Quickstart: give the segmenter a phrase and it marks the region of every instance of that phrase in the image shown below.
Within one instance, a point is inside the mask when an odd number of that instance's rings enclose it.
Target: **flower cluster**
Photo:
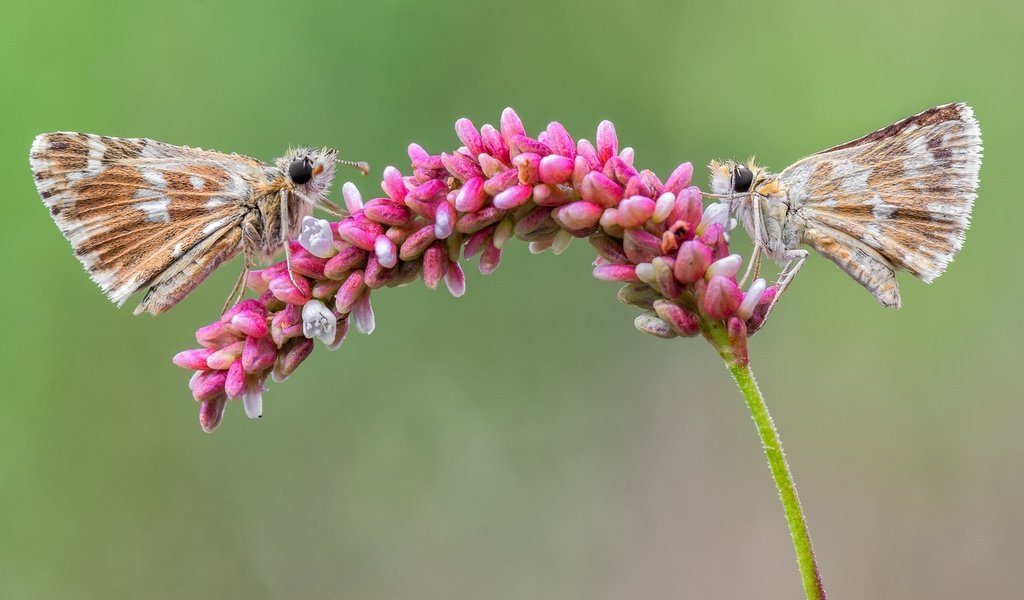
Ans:
[[[488,124],[478,129],[468,119],[460,119],[454,128],[463,146],[451,153],[432,155],[416,144],[408,146],[413,174],[404,176],[392,166],[383,170],[383,196],[364,202],[355,185],[346,182],[342,191],[349,215],[337,223],[306,217],[298,240],[291,242],[291,269],[284,261],[249,275],[248,286],[259,298],[244,300],[195,334],[201,346],[175,355],[175,364],[196,371],[189,386],[200,405],[200,424],[210,432],[221,422],[227,400],[240,398],[249,417],[261,416],[266,378],[284,379],[311,353],[316,338],[332,349],[340,345],[351,325],[367,335],[375,328],[370,294],[376,289],[401,285],[420,278],[433,290],[442,282],[456,298],[465,292],[465,277],[458,260],[479,255],[479,271],[488,275],[498,267],[504,245],[513,237],[529,242],[531,252],[562,252],[574,238],[587,238],[599,255],[594,264],[594,277],[627,284],[619,291],[620,300],[646,309],[634,322],[639,330],[661,337],[709,335],[714,326],[727,332],[735,361],[746,361],[746,337],[759,327],[776,291],[759,278],[744,293],[735,279],[743,260],[728,250],[728,231],[735,225],[725,204],[703,205],[701,191],[691,184],[693,165],[683,162],[663,183],[652,171],[635,169],[633,149],[619,149],[613,124],[601,122],[594,142],[573,140],[562,125],[554,121],[536,137],[529,137],[515,111],[506,108],[497,129]]]

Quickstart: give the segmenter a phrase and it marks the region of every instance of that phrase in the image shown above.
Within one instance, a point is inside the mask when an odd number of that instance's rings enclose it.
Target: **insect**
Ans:
[[[92,280],[119,306],[139,289],[150,288],[134,312],[160,314],[172,308],[223,262],[242,252],[246,258],[242,273],[227,301],[230,305],[241,297],[249,267],[260,261],[269,261],[283,246],[290,261],[287,240],[294,239],[303,219],[317,207],[338,215],[342,211],[326,197],[338,161],[368,171],[366,164],[337,160],[335,149],[292,149],[271,165],[245,156],[172,145],[146,139],[116,138],[83,133],[61,132],[36,136],[31,148],[30,161],[39,194]]]
[[[783,267],[778,279],[779,290],[768,312],[802,267],[809,253],[798,246],[805,244],[830,260],[870,291],[882,306],[900,308],[901,302],[895,272],[901,269],[929,283],[942,274],[962,246],[976,194],[982,152],[980,130],[971,108],[963,103],[936,106],[860,138],[805,157],[776,175],[753,163],[717,162],[710,163],[712,195],[725,201],[753,240],[753,257],[743,278],[759,272],[762,254],[766,254]]]

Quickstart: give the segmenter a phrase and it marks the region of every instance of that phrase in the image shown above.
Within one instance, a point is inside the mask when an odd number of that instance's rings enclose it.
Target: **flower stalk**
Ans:
[[[826,600],[827,597],[813,550],[805,516],[798,495],[795,483],[785,455],[779,434],[755,379],[748,360],[735,356],[728,332],[715,322],[705,328],[705,336],[715,345],[743,395],[756,426],[784,511],[797,559],[798,567],[807,600]]]

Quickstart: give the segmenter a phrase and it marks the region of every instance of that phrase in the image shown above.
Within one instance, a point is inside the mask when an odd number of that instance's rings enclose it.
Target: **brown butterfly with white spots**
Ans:
[[[754,243],[754,256],[743,279],[759,270],[762,252],[784,266],[779,278],[779,289],[772,306],[802,266],[809,252],[798,247],[804,243],[833,261],[874,295],[882,306],[899,308],[901,302],[895,272],[901,269],[929,283],[940,276],[962,246],[977,191],[982,153],[980,130],[971,108],[962,102],[934,107],[853,141],[810,155],[775,175],[756,165],[714,161],[710,164],[712,196],[723,200],[744,226]]]
[[[317,207],[337,215],[342,211],[326,197],[338,161],[368,171],[366,164],[337,160],[335,149],[291,149],[272,165],[245,156],[172,145],[141,138],[116,138],[83,133],[61,132],[36,136],[31,148],[30,161],[39,195],[91,278],[113,302],[122,305],[136,290],[150,288],[134,312],[159,314],[172,308],[222,263],[243,252],[246,265],[227,303],[237,301],[244,289],[248,268],[259,261],[268,261],[290,241],[298,234],[302,219]]]

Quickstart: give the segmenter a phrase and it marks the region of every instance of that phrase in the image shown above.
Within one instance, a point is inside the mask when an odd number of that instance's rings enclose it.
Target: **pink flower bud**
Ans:
[[[458,137],[467,148],[472,155],[476,156],[486,151],[480,134],[470,120],[465,118],[461,118],[456,121],[455,130]]]
[[[305,304],[311,297],[311,292],[309,284],[305,278],[298,274],[293,274],[291,277],[287,272],[279,275],[270,282],[269,289],[276,298],[287,303],[301,305]]]
[[[436,238],[435,233],[435,225],[429,224],[422,227],[408,237],[402,245],[399,255],[399,258],[404,261],[410,261],[419,257]]]
[[[514,135],[510,141],[510,145],[513,149],[519,151],[515,154],[524,153],[529,153],[536,154],[542,157],[551,154],[551,148],[537,140],[532,139],[525,135]]]
[[[212,348],[199,348],[182,351],[178,353],[173,357],[172,362],[176,365],[185,369],[198,370],[204,370],[208,368],[207,359],[214,351]]]
[[[742,303],[736,312],[737,316],[744,320],[750,319],[764,294],[767,287],[766,281],[762,278],[757,278],[751,285],[747,293],[744,295]]]
[[[434,216],[435,220],[434,234],[437,239],[446,239],[453,233],[456,220],[455,209],[446,201],[442,201],[438,206]]]
[[[689,241],[681,243],[674,264],[674,272],[676,279],[685,284],[689,284],[703,278],[712,261],[712,253],[710,249],[699,241]]]
[[[624,185],[629,185],[630,181],[636,178],[633,185],[639,187],[640,183],[637,170],[620,158],[616,156],[610,159],[609,164],[612,168],[612,172],[615,180]]]
[[[538,182],[540,179],[539,173],[541,161],[541,155],[530,152],[525,152],[516,156],[513,160],[513,164],[518,170],[518,179],[521,184],[532,185]]]
[[[220,397],[224,395],[224,385],[227,378],[227,370],[202,371],[194,380],[192,388],[193,397],[198,401],[202,402]]]
[[[673,271],[674,259],[667,256],[658,256],[653,259],[651,263],[656,284],[666,298],[676,298],[684,291],[681,285],[675,277]]]
[[[676,167],[664,185],[663,192],[672,193],[678,195],[682,190],[690,185],[692,178],[693,170],[693,166],[690,162],[685,162]]]
[[[571,178],[574,167],[574,160],[567,157],[553,154],[542,158],[539,164],[539,179],[545,183],[552,184],[559,184],[566,183]]]
[[[373,199],[366,204],[363,210],[364,215],[375,222],[385,225],[392,226],[401,226],[407,223],[413,217],[412,213],[408,207],[395,201],[381,198],[382,199]]]
[[[277,347],[270,337],[265,337],[261,338],[246,338],[241,355],[241,363],[246,372],[251,373],[256,373],[270,368],[274,363],[277,353]]]
[[[398,258],[396,246],[386,235],[381,235],[376,238],[374,246],[374,251],[377,260],[383,268],[392,268],[397,264]]]
[[[212,353],[207,360],[207,365],[209,369],[220,370],[226,370],[237,359],[241,356],[244,341],[238,341],[222,348]]]
[[[653,305],[656,312],[661,319],[671,325],[678,335],[686,337],[692,337],[697,335],[700,331],[700,321],[698,316],[684,309],[678,305],[668,300],[656,300]]]
[[[367,251],[355,246],[346,245],[339,253],[327,261],[324,267],[324,273],[326,277],[333,279],[344,279],[352,269],[361,267],[364,265],[368,255]]]
[[[492,243],[485,245],[479,261],[478,267],[481,274],[488,275],[494,272],[498,267],[501,260],[502,250],[498,248]]]
[[[556,208],[552,213],[552,217],[563,226],[568,229],[582,229],[591,227],[597,224],[603,211],[602,207],[592,202],[584,201],[578,201]]]
[[[585,139],[580,139],[577,144],[577,157],[583,157],[589,169],[598,169],[603,165],[603,161],[599,159],[597,151],[591,143]]]
[[[337,226],[337,233],[340,238],[346,242],[352,245],[367,251],[372,251],[374,244],[376,238],[382,231],[379,225],[374,228],[368,227],[365,228],[350,220],[344,220]]]
[[[519,117],[512,108],[506,108],[502,113],[500,123],[500,129],[502,136],[507,144],[511,145],[511,139],[517,135],[525,135],[525,130]]]
[[[484,177],[489,178],[502,172],[509,169],[509,165],[486,153],[482,153],[478,155],[477,159],[480,165]]]
[[[551,121],[546,128],[547,138],[547,143],[555,154],[569,159],[570,163],[575,159],[576,153],[576,147],[575,143],[562,124],[556,121]]]
[[[636,269],[634,265],[624,264],[612,264],[595,267],[593,271],[593,276],[597,279],[605,281],[622,282],[635,282],[639,280],[636,274]]]
[[[282,381],[286,378],[307,358],[314,348],[314,344],[313,340],[302,337],[291,340],[283,349],[279,359],[274,366],[274,376],[277,381]]]
[[[655,201],[649,198],[641,196],[635,196],[624,199],[618,204],[619,217],[619,223],[622,227],[629,228],[638,227],[647,222],[653,214],[656,206]]]
[[[510,160],[509,149],[501,134],[489,124],[485,124],[481,129],[481,135],[487,154],[509,166]]]
[[[221,397],[202,402],[200,409],[199,417],[200,425],[204,432],[211,433],[217,428],[222,420],[226,405],[227,397]]]
[[[737,254],[733,254],[715,261],[708,268],[704,278],[708,280],[716,276],[721,276],[733,279],[738,272],[742,264],[742,257]]]
[[[460,265],[454,261],[449,261],[447,270],[445,274],[445,280],[447,288],[453,297],[461,297],[466,291],[465,275]]]
[[[448,265],[447,253],[445,247],[440,243],[435,243],[426,250],[423,256],[423,275],[424,283],[431,289],[435,289],[444,276]]]
[[[653,313],[644,313],[635,318],[634,325],[639,331],[664,339],[670,339],[678,336],[670,324],[666,322]]]
[[[483,187],[484,192],[491,196],[495,196],[504,191],[518,184],[518,169],[508,169],[485,180]]]
[[[496,227],[492,225],[473,233],[466,242],[463,254],[467,259],[472,257],[482,250],[485,245],[491,243]]]
[[[621,241],[604,234],[597,234],[590,237],[588,241],[596,249],[599,254],[611,263],[624,263],[629,262],[622,245]]]
[[[224,388],[227,396],[232,399],[237,398],[242,394],[245,388],[246,380],[246,374],[244,369],[240,360],[236,360],[230,366],[228,370]]]
[[[488,197],[483,188],[484,182],[483,178],[472,178],[464,183],[458,192],[455,205],[457,210],[464,212],[473,212],[481,209]]]
[[[493,201],[494,207],[501,209],[510,209],[524,204],[532,196],[532,186],[528,185],[516,185],[496,195]]]
[[[670,193],[664,193],[657,199],[654,212],[651,217],[651,220],[655,223],[659,224],[664,222],[668,218],[676,204],[676,198],[674,194]]]
[[[613,181],[601,173],[593,170],[584,177],[581,188],[579,192],[583,199],[600,205],[605,208],[614,207],[622,200],[623,194],[623,188],[617,183]]]
[[[362,210],[363,204],[361,195],[357,187],[352,182],[346,182],[342,187],[342,193],[346,208],[350,214],[354,214]]]
[[[358,332],[368,335],[374,331],[375,327],[375,319],[370,299],[370,295],[368,291],[361,295],[353,307],[352,314],[353,325]]]
[[[597,154],[601,165],[606,162],[618,153],[618,142],[616,132],[614,126],[610,121],[604,120],[598,125],[596,138]]]
[[[364,271],[354,271],[348,277],[339,289],[336,298],[336,310],[340,313],[346,313],[351,312],[352,308],[363,292],[366,288],[364,280]]]
[[[708,282],[706,291],[704,295],[703,310],[706,315],[713,319],[723,319],[733,315],[742,301],[742,292],[736,283],[732,279],[722,276],[714,276]]]
[[[483,173],[479,165],[460,153],[457,152],[453,154],[442,153],[442,162],[450,174],[464,182],[474,177],[482,177]]]
[[[658,237],[644,230],[636,228],[626,230],[624,235],[623,246],[625,252],[632,262],[639,263],[650,262],[655,257],[661,255],[661,239]]]

